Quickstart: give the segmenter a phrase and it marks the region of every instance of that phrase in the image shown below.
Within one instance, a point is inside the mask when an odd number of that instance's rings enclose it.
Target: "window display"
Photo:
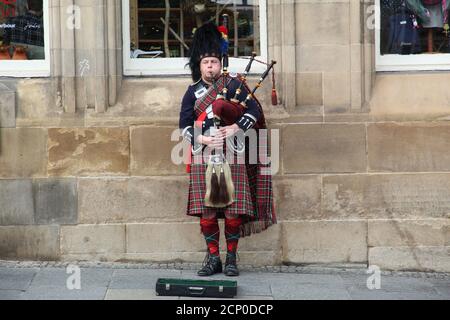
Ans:
[[[381,55],[408,55],[442,53],[450,53],[449,11],[450,7],[450,0],[381,0],[380,4],[381,14],[381,18],[380,49]]]
[[[43,0],[0,0],[0,60],[45,60],[44,32],[43,15]]]
[[[260,55],[259,26],[260,22],[259,13],[259,1],[254,0],[146,0],[130,0],[130,42],[131,58],[147,59],[164,58],[179,58],[188,57],[189,47],[192,41],[193,31],[207,21],[213,21],[219,24],[219,18],[224,14],[229,14],[230,26],[229,34],[230,40],[230,57],[249,56],[254,52]]]

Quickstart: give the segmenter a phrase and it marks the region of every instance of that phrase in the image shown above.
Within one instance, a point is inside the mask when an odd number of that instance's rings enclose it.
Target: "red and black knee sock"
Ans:
[[[211,255],[219,256],[219,247],[220,231],[218,222],[217,218],[207,219],[201,218],[200,222],[201,228],[201,230],[205,238],[207,244],[208,250]]]
[[[240,227],[242,223],[242,219],[240,218],[234,218],[230,219],[226,218],[225,221],[225,236],[227,244],[227,255],[229,255],[235,257],[237,252],[238,242],[240,238]]]

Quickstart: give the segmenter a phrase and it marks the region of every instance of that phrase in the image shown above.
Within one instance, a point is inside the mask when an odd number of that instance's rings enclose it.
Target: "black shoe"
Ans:
[[[236,254],[231,254],[227,253],[226,261],[225,263],[224,274],[227,276],[239,276],[239,271],[236,262]]]
[[[210,276],[216,273],[218,273],[222,272],[222,263],[219,256],[212,255],[208,253],[207,254],[203,263],[203,267],[197,272],[198,276]]]

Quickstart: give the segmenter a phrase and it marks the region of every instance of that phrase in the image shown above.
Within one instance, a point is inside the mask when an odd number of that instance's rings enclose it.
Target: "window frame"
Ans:
[[[191,75],[191,70],[185,65],[189,62],[187,58],[166,58],[144,59],[131,59],[130,43],[131,39],[130,32],[130,0],[122,0],[122,29],[123,51],[123,72],[125,76],[154,76]],[[260,16],[259,14],[261,55],[255,58],[266,63],[268,57],[267,20],[267,0],[259,0]],[[248,63],[247,57],[238,58],[230,57],[229,62],[229,72],[243,72]],[[266,69],[265,65],[254,63],[250,74],[255,73],[263,73]]]
[[[45,56],[45,60],[0,60],[0,77],[50,77],[51,73],[50,54],[50,13],[49,0],[43,0],[43,15]]]
[[[376,71],[441,71],[450,70],[450,53],[430,54],[406,55],[394,55],[396,54],[381,55],[381,5],[380,0],[375,0],[375,40],[376,62]]]

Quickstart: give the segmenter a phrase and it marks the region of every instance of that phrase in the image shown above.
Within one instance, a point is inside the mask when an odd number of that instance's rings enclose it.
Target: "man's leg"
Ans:
[[[219,245],[220,231],[218,222],[217,218],[207,219],[201,218],[201,222],[200,220],[202,234],[203,234],[208,248],[208,252],[212,255],[217,256],[219,256]]]
[[[236,261],[236,257],[239,239],[240,239],[240,227],[242,224],[242,219],[238,217],[236,218],[225,218],[225,234],[227,245],[227,252],[226,263],[224,273],[228,276],[239,276],[239,271],[237,267]]]
[[[220,258],[219,246],[220,232],[218,221],[216,217],[209,219],[201,218],[200,222],[202,234],[203,234],[207,244],[208,252],[206,259],[202,268],[198,273],[199,276],[209,276],[222,271],[222,264]]]

